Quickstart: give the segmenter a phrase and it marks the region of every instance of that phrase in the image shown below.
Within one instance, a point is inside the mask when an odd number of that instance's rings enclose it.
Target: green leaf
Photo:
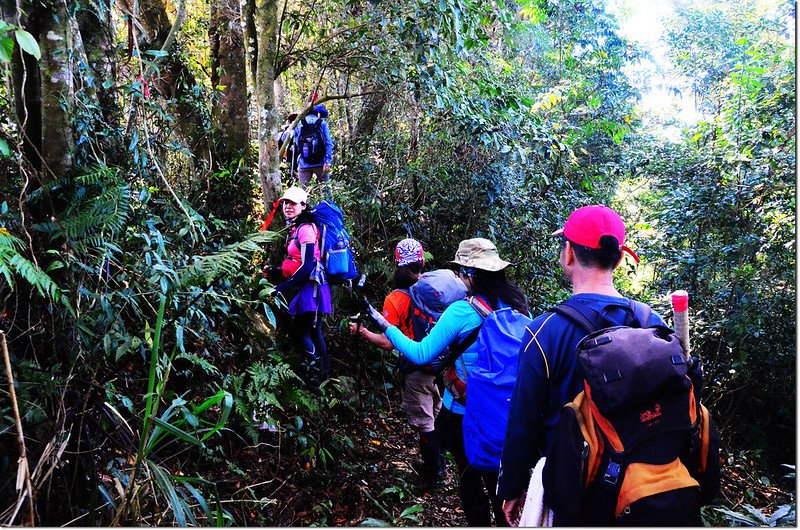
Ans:
[[[183,485],[192,495],[196,499],[198,503],[205,513],[207,517],[209,522],[213,520],[213,516],[211,511],[205,499],[201,493],[195,488],[187,482],[182,481]],[[179,480],[181,477],[174,477]]]
[[[12,57],[14,47],[14,43],[13,39],[5,35],[0,36],[0,62],[10,62]]]
[[[164,472],[160,469],[158,465],[148,460],[147,463],[152,472],[156,482],[158,484],[168,503],[172,508],[177,525],[181,527],[186,527],[186,521],[184,509],[173,486]]]
[[[32,35],[23,29],[18,29],[15,33],[17,41],[23,50],[33,56],[38,60],[41,58],[41,52],[38,44]]]
[[[221,397],[222,403],[222,410],[219,418],[215,426],[200,439],[204,441],[212,435],[222,429],[227,421],[234,404],[233,396],[229,393],[223,390],[220,390],[215,398]]]
[[[106,503],[110,505],[113,509],[117,509],[117,505],[106,488],[102,485],[98,485],[98,489],[102,497],[105,499]]]
[[[8,144],[6,140],[1,138],[0,139],[0,155],[6,157],[10,156],[10,149]],[[2,50],[2,46],[0,46],[0,50]],[[0,57],[0,60],[2,60],[2,57]]]
[[[178,438],[184,441],[200,447],[204,447],[204,444],[200,440],[183,430],[159,418],[154,418],[154,423],[159,427],[172,434]],[[156,439],[155,429],[152,438],[151,436],[151,441]],[[152,446],[147,448],[152,450]]]
[[[416,504],[406,509],[400,514],[399,518],[404,518],[408,516],[419,512],[423,510],[424,509],[422,505],[418,504]]]

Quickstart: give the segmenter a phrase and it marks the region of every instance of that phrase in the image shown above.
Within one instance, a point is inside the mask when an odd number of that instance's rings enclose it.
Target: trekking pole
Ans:
[[[674,316],[674,325],[676,334],[684,350],[687,361],[691,358],[688,310],[688,293],[684,289],[673,292],[671,296]]]

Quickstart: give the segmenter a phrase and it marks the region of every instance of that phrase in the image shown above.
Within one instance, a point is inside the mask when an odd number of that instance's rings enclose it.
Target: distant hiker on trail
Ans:
[[[333,143],[327,122],[328,112],[324,105],[316,105],[310,113],[303,118],[295,129],[294,136],[294,142],[297,155],[298,177],[301,188],[307,189],[313,176],[316,176],[318,181],[325,183],[326,197],[330,199],[329,176],[333,153]]]
[[[435,429],[435,419],[441,409],[442,399],[436,383],[434,374],[406,361],[399,363],[402,381],[402,404],[408,420],[414,430],[419,433],[419,445],[422,463],[417,470],[419,474],[419,484],[424,490],[443,486],[446,478],[446,463],[441,452]],[[396,269],[394,276],[394,289],[384,300],[383,315],[390,324],[398,327],[405,336],[413,340],[422,339],[416,336],[412,318],[413,309],[409,289],[418,281],[425,263],[423,247],[419,242],[411,238],[400,240],[396,247],[395,254]],[[350,334],[357,334],[372,344],[388,351],[394,350],[394,346],[383,333],[376,334],[363,327],[360,322],[350,324]]]
[[[293,111],[287,117],[285,122],[279,131],[275,134],[274,139],[276,143],[279,154],[281,169],[288,178],[289,182],[293,180],[297,171],[297,151],[293,139],[288,144],[285,151],[281,157],[280,150],[286,140],[292,133],[291,126],[299,114]]]
[[[275,290],[282,295],[297,289],[297,293],[288,304],[288,314],[293,315],[294,331],[304,356],[301,376],[312,391],[318,391],[319,385],[328,377],[331,365],[331,357],[327,349],[322,330],[323,326],[323,315],[332,313],[331,293],[320,258],[319,230],[307,209],[308,193],[297,186],[291,186],[279,200],[289,229],[286,244],[287,257],[282,261],[281,270],[285,281],[276,286]]]
[[[495,525],[506,526],[501,506],[495,495],[497,472],[480,472],[470,466],[465,453],[462,423],[465,410],[463,396],[455,396],[464,392],[464,383],[478,360],[477,342],[468,343],[476,336],[485,319],[470,302],[463,300],[451,304],[444,312],[429,334],[420,343],[409,340],[398,327],[393,326],[378,312],[370,307],[370,316],[399,351],[414,363],[421,364],[429,363],[448,347],[461,353],[446,372],[452,375],[446,378],[446,387],[443,398],[444,407],[436,418],[436,428],[442,447],[453,454],[459,474],[459,498],[469,526],[491,526],[491,514],[494,513]],[[460,241],[453,263],[460,266],[458,273],[469,293],[478,297],[493,309],[512,307],[527,314],[527,303],[523,292],[506,278],[504,270],[510,263],[501,259],[494,244],[483,237]]]
[[[564,406],[582,390],[582,380],[576,369],[576,347],[587,332],[571,320],[558,313],[547,312],[535,319],[527,328],[522,341],[516,385],[512,396],[497,491],[509,524],[515,527],[523,506],[530,472],[549,446]],[[559,262],[572,287],[573,294],[568,302],[604,315],[615,325],[624,325],[633,317],[627,309],[632,302],[621,295],[613,285],[613,271],[622,261],[623,253],[628,253],[637,263],[640,258],[624,244],[625,224],[616,212],[604,206],[586,206],[571,213],[564,226],[552,234],[561,238]],[[649,312],[649,319],[643,326],[665,324],[659,315]]]

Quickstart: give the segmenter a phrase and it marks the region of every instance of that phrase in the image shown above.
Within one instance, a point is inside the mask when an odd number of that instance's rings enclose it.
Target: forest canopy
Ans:
[[[558,242],[549,236],[580,205],[607,204],[621,213],[641,263],[625,262],[614,276],[621,291],[670,318],[669,293],[682,288],[690,293],[693,352],[704,362],[704,398],[722,436],[723,492],[702,514],[707,524],[795,524],[796,400],[796,3],[786,0],[676,1],[663,19],[659,51],[629,37],[623,29],[632,4],[599,0],[365,0],[137,0],[20,0],[1,2],[0,45],[0,332],[6,368],[0,397],[0,525],[424,525],[463,524],[416,500],[386,454],[394,443],[399,393],[393,369],[397,355],[353,341],[345,330],[363,292],[374,304],[390,291],[395,243],[408,236],[424,243],[428,270],[447,267],[461,239],[486,236],[496,244],[536,316],[570,295],[570,286],[558,268]],[[361,292],[347,284],[333,286],[333,314],[324,325],[335,363],[320,396],[303,389],[286,313],[264,268],[282,259],[286,233],[277,218],[265,232],[257,230],[292,179],[280,134],[288,115],[291,128],[319,103],[326,106],[335,148],[329,180],[333,199],[343,210],[359,269],[368,278]],[[655,87],[691,106],[697,119],[681,122],[676,108],[643,111],[641,102]],[[322,186],[313,185],[312,200],[322,199]]]

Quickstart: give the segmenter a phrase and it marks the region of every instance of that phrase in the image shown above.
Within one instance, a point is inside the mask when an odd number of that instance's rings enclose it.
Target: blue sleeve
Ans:
[[[328,164],[332,163],[333,145],[332,139],[328,125],[327,121],[323,120],[321,127],[325,141],[326,151],[323,163]]]
[[[443,313],[428,335],[418,342],[408,338],[397,328],[393,326],[387,329],[386,336],[400,353],[416,364],[425,364],[430,362],[452,343],[462,340],[473,330],[482,324],[483,320],[479,314],[465,301],[458,301],[449,306]]]

